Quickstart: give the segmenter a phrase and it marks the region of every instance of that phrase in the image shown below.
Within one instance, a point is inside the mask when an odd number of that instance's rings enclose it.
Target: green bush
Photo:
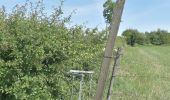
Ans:
[[[69,100],[71,95],[71,89],[72,85],[70,77],[67,73],[70,69],[89,70],[93,70],[97,71],[96,66],[98,66],[102,56],[102,47],[103,49],[105,39],[100,34],[104,34],[94,30],[89,30],[89,33],[85,32],[82,26],[74,26],[71,28],[67,28],[66,25],[70,21],[71,15],[67,17],[63,17],[62,5],[54,9],[52,14],[48,17],[44,12],[44,7],[42,2],[38,2],[35,6],[29,5],[31,3],[27,2],[24,6],[17,6],[13,9],[12,13],[7,14],[4,7],[0,9],[0,81],[0,100],[12,100],[25,99],[32,100],[36,99],[45,100],[49,99],[60,100]],[[95,34],[94,31],[98,33],[99,34]],[[79,83],[73,83],[77,85]]]

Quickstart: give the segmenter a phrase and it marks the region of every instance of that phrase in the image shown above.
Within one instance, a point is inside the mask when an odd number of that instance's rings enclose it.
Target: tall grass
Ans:
[[[112,95],[114,100],[169,100],[170,96],[170,86],[169,88],[170,80],[170,72],[169,74],[170,68],[170,63],[169,58],[170,60],[170,55],[169,50],[170,52],[170,46],[144,46],[138,47],[140,46],[136,47],[127,47],[126,46],[124,55],[122,59],[121,66],[118,72],[117,71],[117,76],[115,84],[114,83],[113,95]]]

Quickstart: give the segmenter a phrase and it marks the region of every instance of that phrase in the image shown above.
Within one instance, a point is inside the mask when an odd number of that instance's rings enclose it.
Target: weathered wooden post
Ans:
[[[122,55],[123,55],[123,49],[122,48],[118,48],[117,52],[116,53],[115,59],[112,71],[112,74],[110,80],[109,87],[107,95],[107,100],[111,100],[112,89],[113,87],[114,80],[116,76],[116,72],[120,64],[120,60]]]
[[[104,88],[106,82],[108,71],[112,56],[112,52],[114,45],[117,35],[119,27],[121,20],[121,18],[124,6],[125,0],[117,0],[116,3],[116,5],[113,12],[113,16],[112,20],[111,27],[109,34],[108,41],[106,47],[104,56],[102,66],[101,64],[101,69],[98,81],[97,87],[96,94],[94,98],[94,100],[102,100],[103,96]]]

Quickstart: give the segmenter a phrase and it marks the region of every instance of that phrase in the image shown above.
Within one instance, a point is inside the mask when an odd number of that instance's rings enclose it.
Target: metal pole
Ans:
[[[92,91],[91,92],[92,82],[92,74],[90,74],[90,79],[89,86],[90,84],[89,95],[89,100],[90,100],[91,95]]]
[[[72,91],[71,96],[71,100],[73,100],[73,99],[74,93],[73,95],[74,91],[74,86],[73,88],[74,84],[74,80],[75,76],[73,74],[73,79],[72,83],[73,81],[72,86]]]
[[[78,100],[81,100],[82,88],[84,78],[84,74],[81,74],[80,87],[79,94],[79,96]]]

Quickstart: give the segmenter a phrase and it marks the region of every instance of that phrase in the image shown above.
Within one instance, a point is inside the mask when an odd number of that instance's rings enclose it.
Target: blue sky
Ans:
[[[122,18],[123,22],[122,22],[119,30],[119,34],[121,34],[124,30],[129,28],[138,29],[138,30],[143,32],[146,31],[150,31],[155,30],[159,28],[164,29],[170,31],[170,12],[169,14],[170,6],[170,0],[126,0],[126,2]],[[73,13],[71,25],[78,24],[84,24],[88,27],[96,27],[96,25],[99,29],[103,29],[105,27],[105,23],[104,19],[102,15],[103,7],[102,8],[103,3],[107,0],[65,0],[63,10],[64,8],[64,11],[65,15],[69,15],[74,9],[76,12],[74,15]],[[21,4],[25,2],[25,0],[0,0],[0,5],[5,5],[8,10],[12,8],[13,6],[17,4]],[[59,0],[44,0],[44,2],[46,6],[48,12],[51,12],[52,10],[51,6],[52,8],[60,4]],[[29,0],[32,1],[38,1],[36,0]]]

